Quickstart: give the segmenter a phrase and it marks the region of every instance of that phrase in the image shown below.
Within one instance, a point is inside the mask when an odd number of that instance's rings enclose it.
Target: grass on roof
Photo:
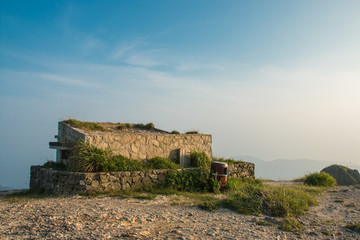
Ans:
[[[75,119],[70,119],[63,121],[63,122],[68,124],[73,127],[85,130],[96,131],[107,131],[104,127],[97,123],[93,122],[80,121]]]

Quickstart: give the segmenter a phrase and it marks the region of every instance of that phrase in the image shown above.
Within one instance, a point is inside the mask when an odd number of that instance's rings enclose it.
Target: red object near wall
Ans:
[[[228,169],[228,164],[223,162],[216,162],[216,161],[211,163],[211,171],[215,179],[217,179],[221,184],[221,188],[225,187],[227,183]]]

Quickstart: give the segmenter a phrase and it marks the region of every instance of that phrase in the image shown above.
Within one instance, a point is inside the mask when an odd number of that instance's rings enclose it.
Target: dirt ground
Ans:
[[[346,225],[360,222],[360,187],[334,187],[325,192],[318,197],[320,204],[314,208],[313,206],[307,214],[294,218],[304,226],[300,232],[287,232],[279,229],[279,225],[285,219],[258,215],[245,215],[223,208],[213,211],[202,210],[190,204],[180,205],[174,205],[174,202],[179,202],[179,196],[158,196],[153,200],[125,199],[110,197],[98,197],[88,198],[80,196],[43,198],[37,199],[27,199],[19,201],[0,200],[0,239],[360,239],[360,233],[345,228]]]

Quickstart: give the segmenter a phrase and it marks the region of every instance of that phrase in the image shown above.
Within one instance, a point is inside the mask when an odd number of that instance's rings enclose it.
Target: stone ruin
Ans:
[[[212,156],[212,136],[209,134],[174,134],[157,128],[145,129],[137,128],[133,127],[129,128],[119,128],[120,123],[95,123],[101,126],[105,130],[86,130],[74,127],[64,121],[58,122],[58,128],[57,142],[50,142],[50,148],[57,150],[56,161],[58,162],[67,160],[70,154],[71,148],[74,143],[78,141],[83,141],[102,149],[109,148],[115,155],[119,154],[131,159],[138,160],[150,159],[157,156],[167,158],[179,163],[185,167],[190,167],[190,160],[189,156],[191,151],[204,152],[211,158]]]

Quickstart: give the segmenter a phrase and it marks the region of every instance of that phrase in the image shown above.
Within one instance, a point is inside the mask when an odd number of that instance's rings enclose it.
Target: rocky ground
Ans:
[[[243,215],[227,209],[220,209],[210,212],[187,204],[183,205],[173,205],[182,201],[180,196],[158,196],[153,200],[125,199],[110,197],[98,197],[88,198],[80,196],[57,198],[23,199],[19,201],[0,199],[0,239],[360,239],[360,233],[347,229],[345,225],[360,222],[360,187],[335,187],[319,196],[320,205],[312,208],[306,215],[294,218],[299,222],[304,225],[304,229],[299,232],[287,232],[279,229],[279,225],[285,219],[264,216],[248,215]]]

